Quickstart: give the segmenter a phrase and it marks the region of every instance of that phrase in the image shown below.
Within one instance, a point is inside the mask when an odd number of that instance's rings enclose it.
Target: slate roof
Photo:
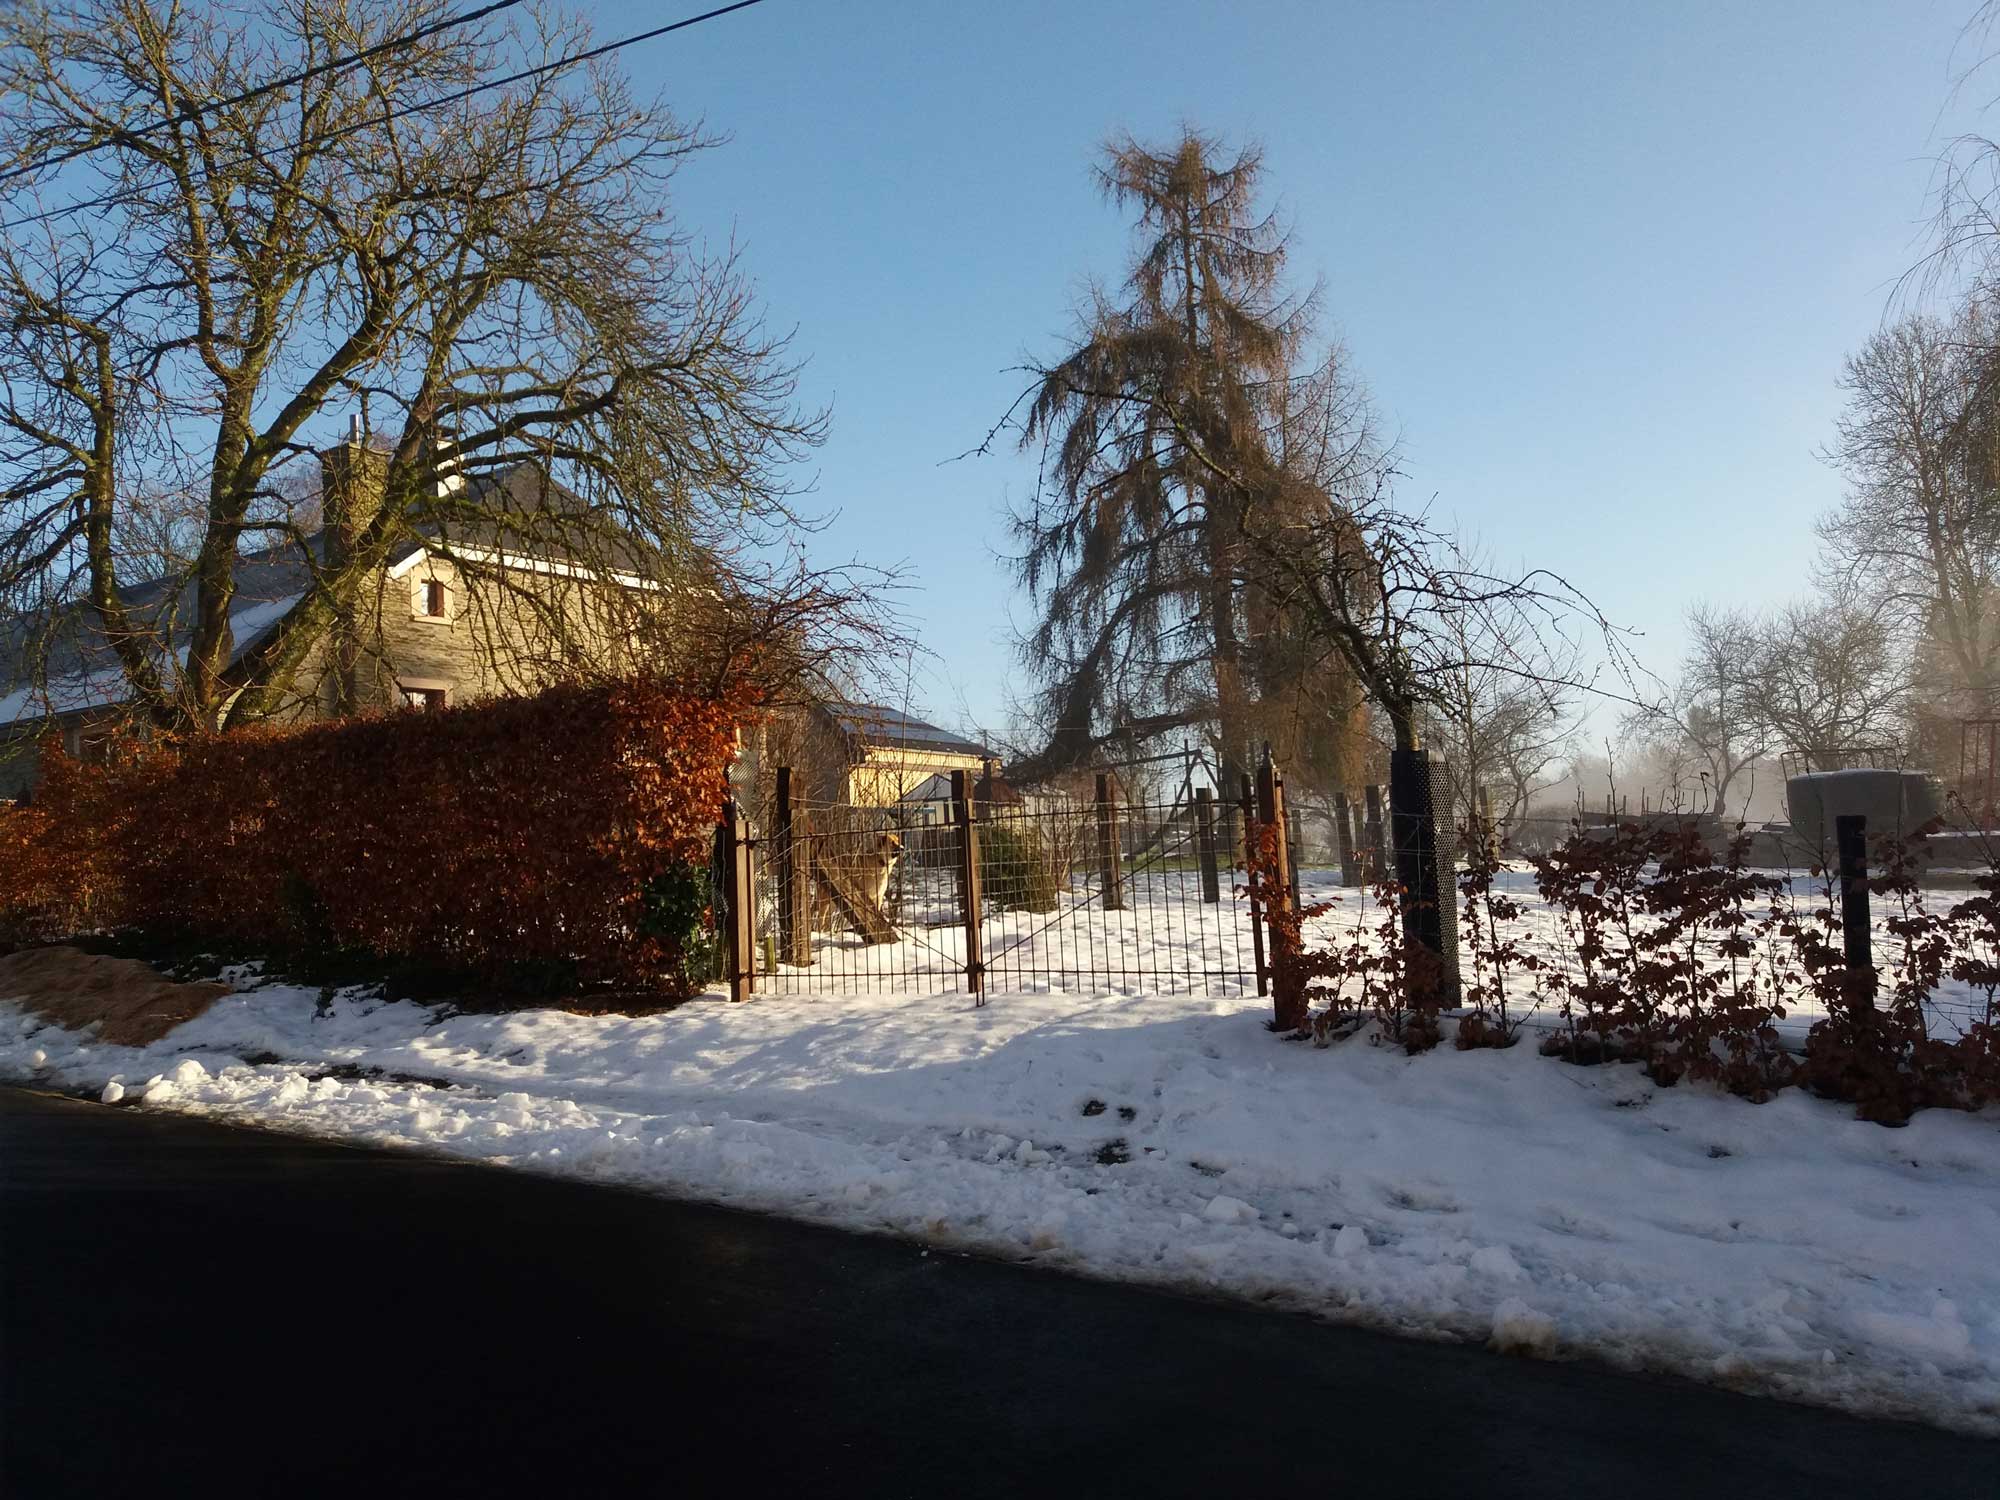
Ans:
[[[31,683],[23,663],[24,648],[44,619],[36,614],[0,620],[0,727],[93,708],[110,707],[128,700],[130,687],[93,611],[81,604],[68,607],[49,646],[43,673],[45,687]],[[313,564],[325,560],[325,533],[305,540],[239,556],[236,566],[236,593],[231,615],[234,661],[258,644],[309,591]],[[473,497],[498,514],[582,510],[585,502],[530,460],[469,480]],[[120,592],[138,627],[159,631],[171,624],[170,648],[177,662],[186,660],[196,591],[193,579],[165,577],[125,586]],[[452,540],[462,544],[552,552],[546,541],[533,542],[498,520],[453,529]],[[414,539],[401,545],[387,560],[392,567],[422,547]]]
[[[842,732],[868,745],[900,748],[977,758],[992,757],[994,752],[981,744],[916,718],[900,710],[879,705],[844,703],[826,704],[826,712]]]

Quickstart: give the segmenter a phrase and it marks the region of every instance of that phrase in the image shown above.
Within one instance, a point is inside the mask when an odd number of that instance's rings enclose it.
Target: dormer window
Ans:
[[[422,595],[422,613],[428,618],[443,619],[446,614],[446,595],[444,582],[434,579],[424,580]]]

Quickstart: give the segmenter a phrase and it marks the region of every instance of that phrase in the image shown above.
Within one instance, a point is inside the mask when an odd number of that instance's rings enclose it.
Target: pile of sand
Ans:
[[[141,1047],[160,1039],[176,1026],[201,1014],[219,997],[231,993],[228,985],[211,982],[180,983],[165,978],[145,963],[135,960],[89,954],[73,947],[59,946],[23,950],[0,958],[0,1000],[13,1000],[46,1020],[74,1030],[99,1022],[102,1041]]]

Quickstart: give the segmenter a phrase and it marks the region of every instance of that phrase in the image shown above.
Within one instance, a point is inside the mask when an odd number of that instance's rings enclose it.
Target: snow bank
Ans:
[[[1005,996],[976,1011],[961,997],[706,999],[654,1018],[588,1017],[549,1011],[459,1017],[347,992],[316,1018],[317,991],[267,985],[230,996],[148,1048],[114,1047],[0,1004],[0,1074],[177,1109],[620,1182],[1111,1276],[1216,1289],[1354,1321],[1542,1354],[1571,1351],[1846,1407],[2000,1433],[2000,1140],[1994,1118],[1933,1111],[1888,1131],[1794,1090],[1761,1107],[1692,1086],[1660,1091],[1629,1066],[1581,1070],[1516,1049],[1408,1057],[1360,1038],[1326,1051],[1275,1041],[1254,998]]]

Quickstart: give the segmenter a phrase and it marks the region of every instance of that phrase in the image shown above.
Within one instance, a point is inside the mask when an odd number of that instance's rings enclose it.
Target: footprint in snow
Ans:
[[[1726,1223],[1668,1219],[1652,1219],[1653,1226],[1666,1232],[1724,1244],[1737,1243],[1759,1237],[1743,1232],[1740,1220]]]
[[[1389,1206],[1409,1211],[1447,1214],[1460,1212],[1460,1205],[1446,1194],[1420,1188],[1391,1187],[1383,1191],[1383,1199]]]
[[[1606,1225],[1551,1206],[1544,1206],[1539,1212],[1537,1220],[1542,1227],[1554,1233],[1580,1239],[1602,1242],[1616,1241],[1617,1235]]]

